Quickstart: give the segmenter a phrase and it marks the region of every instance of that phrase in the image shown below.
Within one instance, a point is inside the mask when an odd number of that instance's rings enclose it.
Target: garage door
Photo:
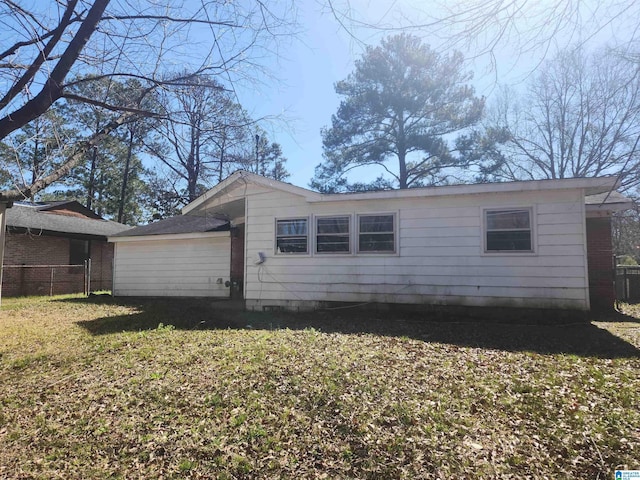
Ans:
[[[113,293],[117,296],[229,297],[229,288],[224,285],[230,279],[230,237],[228,231],[204,238],[170,239],[152,240],[136,238],[132,241],[117,241],[115,245],[114,262],[114,280]]]

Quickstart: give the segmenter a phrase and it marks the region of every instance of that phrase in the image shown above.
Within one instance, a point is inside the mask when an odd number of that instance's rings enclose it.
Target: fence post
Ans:
[[[50,282],[50,296],[53,296],[54,275],[54,267],[51,267]]]
[[[12,202],[5,201],[0,203],[0,305],[2,298],[2,279],[4,254],[6,231],[6,208],[12,206]]]
[[[623,267],[623,284],[624,288],[623,293],[625,303],[626,302],[628,302],[629,296],[629,287],[627,269]]]
[[[91,292],[91,264],[92,262],[90,257],[87,261],[87,290],[86,295],[89,296]]]

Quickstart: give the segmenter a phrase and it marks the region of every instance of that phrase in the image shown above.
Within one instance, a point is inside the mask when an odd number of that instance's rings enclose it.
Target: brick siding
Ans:
[[[587,218],[586,222],[587,232],[587,244],[588,266],[589,286],[591,309],[598,310],[609,310],[613,309],[615,301],[613,254],[611,227],[611,221],[610,217],[604,217],[600,218]]]
[[[103,241],[92,240],[91,245],[91,291],[106,290],[112,290],[114,245]]]
[[[84,272],[82,267],[65,267],[53,269],[53,287],[51,282],[52,268],[12,268],[11,265],[68,265],[70,258],[70,239],[63,237],[17,233],[8,233],[5,240],[4,265],[9,267],[3,269],[2,288],[2,294],[6,296],[35,295],[42,295],[84,292]],[[112,286],[112,276],[113,246],[105,241],[91,240],[91,290],[110,290]]]

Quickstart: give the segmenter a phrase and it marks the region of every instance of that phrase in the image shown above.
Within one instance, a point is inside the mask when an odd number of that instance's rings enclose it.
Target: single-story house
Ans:
[[[107,243],[107,237],[132,227],[104,219],[76,201],[40,202],[30,202],[18,201],[6,210],[6,230],[2,282],[2,292],[5,296],[72,293],[84,291],[86,281],[84,268],[72,268],[63,266],[83,265],[90,259],[90,290],[110,290],[112,286],[113,245]]]
[[[184,208],[180,217],[113,235],[108,239],[115,243],[114,278],[113,292],[118,296],[194,296],[229,297],[234,291],[243,297],[247,309],[312,309],[344,302],[361,303],[536,308],[586,311],[595,306],[612,306],[614,299],[610,219],[612,211],[627,208],[630,202],[613,191],[616,181],[611,177],[444,186],[361,193],[323,194],[239,170]]]

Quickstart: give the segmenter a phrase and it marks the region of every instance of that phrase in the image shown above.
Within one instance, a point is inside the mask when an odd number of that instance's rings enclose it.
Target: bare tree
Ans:
[[[612,218],[612,238],[614,253],[619,257],[618,261],[628,264],[636,264],[640,263],[640,198],[637,191],[629,196],[633,199],[633,208],[625,211],[616,213]]]
[[[93,146],[133,116],[149,114],[140,106],[144,93],[165,85],[164,72],[166,66],[178,63],[188,71],[185,77],[171,81],[185,83],[197,73],[207,73],[219,76],[229,83],[256,75],[261,69],[256,59],[271,53],[272,41],[280,35],[289,33],[290,5],[285,3],[268,6],[259,0],[238,4],[221,0],[177,1],[131,0],[120,2],[105,0],[63,0],[55,2],[21,2],[13,0],[0,0],[0,23],[3,33],[0,48],[0,141],[47,112],[55,103],[70,99],[98,105],[114,112],[113,118],[98,131],[69,146],[65,154],[65,161],[52,171],[31,184],[0,192],[0,201],[29,197],[68,174]],[[141,95],[130,99],[129,105],[115,105],[71,92],[70,86],[80,83],[90,83],[106,77],[136,78],[143,87]]]
[[[160,124],[156,130],[156,141],[148,144],[148,152],[156,158],[178,178],[182,179],[185,189],[184,199],[185,203],[195,200],[214,179],[220,180],[228,163],[234,163],[236,159],[232,152],[235,147],[247,137],[248,128],[254,123],[232,97],[232,93],[224,89],[222,85],[211,77],[206,75],[199,75],[186,84],[177,84],[165,89],[160,99],[166,120]]]
[[[26,125],[8,138],[6,142],[0,142],[0,168],[4,173],[5,181],[0,188],[5,188],[14,185],[29,185],[35,183],[38,179],[47,174],[62,161],[65,147],[74,136],[73,130],[67,122],[64,110],[55,106],[43,115]]]
[[[509,131],[510,139],[505,145],[506,164],[498,176],[509,179],[520,179],[586,177],[610,174],[619,175],[622,188],[629,188],[640,183],[640,65],[603,51],[587,57],[580,49],[562,52],[544,64],[528,86],[526,93],[517,101],[506,98],[498,108],[498,123]]]
[[[637,49],[638,35],[637,20],[640,16],[640,3],[633,0],[551,0],[543,2],[536,0],[436,0],[428,2],[406,3],[396,0],[385,6],[382,15],[372,20],[371,16],[352,7],[350,0],[328,0],[326,5],[328,10],[347,33],[358,42],[362,38],[370,38],[372,32],[395,33],[402,31],[419,35],[427,35],[431,44],[438,48],[453,48],[467,52],[467,56],[487,56],[495,72],[499,52],[507,47],[514,57],[508,60],[513,61],[524,58],[532,72],[553,48],[575,44],[586,44],[593,40],[601,42],[604,35],[607,41],[620,47],[623,53]]]

